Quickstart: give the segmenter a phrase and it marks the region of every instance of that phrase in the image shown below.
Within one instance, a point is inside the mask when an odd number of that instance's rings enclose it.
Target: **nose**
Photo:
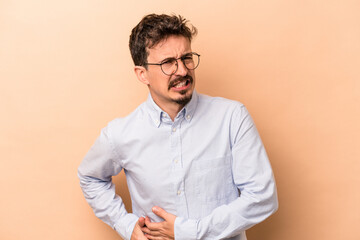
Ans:
[[[181,76],[186,76],[188,71],[188,70],[184,64],[182,60],[178,59],[177,62],[178,68],[175,74]]]

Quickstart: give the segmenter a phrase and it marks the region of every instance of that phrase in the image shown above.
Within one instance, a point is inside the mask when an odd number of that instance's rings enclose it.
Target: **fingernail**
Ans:
[[[158,211],[158,208],[157,207],[153,207],[152,210],[153,211]]]

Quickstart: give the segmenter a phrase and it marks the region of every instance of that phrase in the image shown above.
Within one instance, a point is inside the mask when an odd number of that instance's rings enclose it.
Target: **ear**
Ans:
[[[141,66],[135,66],[134,69],[134,71],[139,81],[147,85],[149,85],[149,82],[147,78],[147,69],[146,71],[145,67]]]

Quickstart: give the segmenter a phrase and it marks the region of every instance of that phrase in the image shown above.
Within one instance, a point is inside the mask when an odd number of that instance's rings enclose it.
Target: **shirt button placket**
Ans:
[[[183,217],[187,214],[186,203],[184,192],[184,185],[183,176],[182,161],[181,156],[182,158],[181,139],[181,127],[179,123],[180,122],[175,122],[171,128],[171,149],[173,166],[174,188],[174,192],[176,200],[175,202],[177,210],[178,215],[178,217],[180,213]]]

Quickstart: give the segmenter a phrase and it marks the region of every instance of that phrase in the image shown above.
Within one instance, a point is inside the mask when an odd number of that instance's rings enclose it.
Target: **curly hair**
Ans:
[[[183,36],[191,41],[193,37],[197,34],[197,30],[193,25],[188,26],[188,21],[181,16],[161,14],[162,15],[152,14],[144,16],[142,20],[133,28],[130,36],[129,45],[130,50],[133,61],[136,66],[143,66],[147,67],[146,65],[148,54],[147,49],[151,48],[157,44],[171,35]]]

